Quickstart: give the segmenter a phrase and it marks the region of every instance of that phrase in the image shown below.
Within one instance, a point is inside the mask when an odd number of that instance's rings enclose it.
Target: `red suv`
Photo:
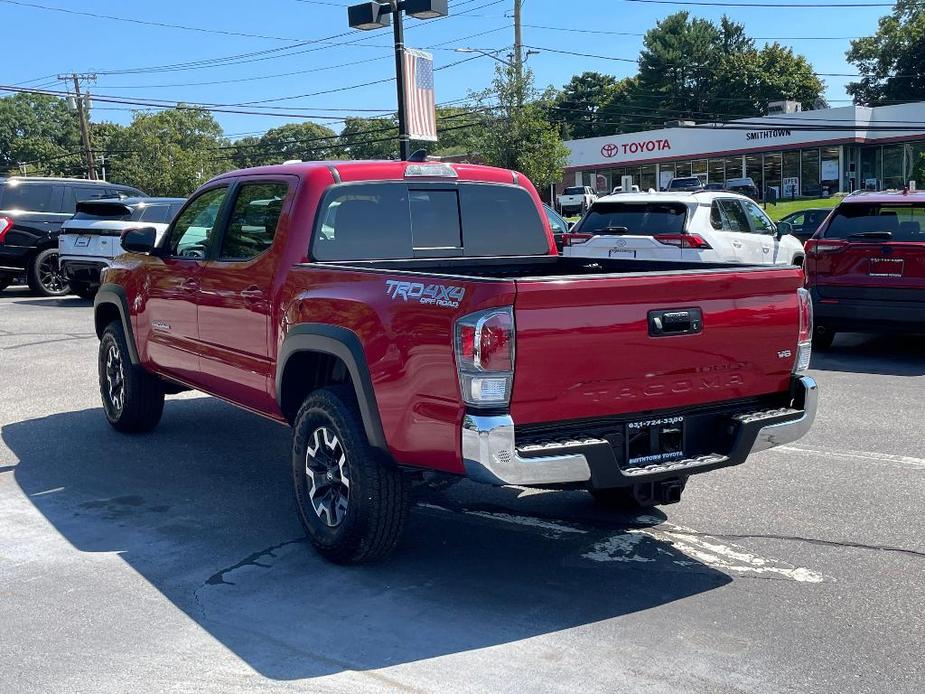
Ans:
[[[925,331],[925,193],[884,192],[855,194],[845,198],[835,209],[806,244],[806,276],[813,303],[815,327],[813,345],[823,349],[829,346],[838,331],[882,333],[889,332],[911,333]]]

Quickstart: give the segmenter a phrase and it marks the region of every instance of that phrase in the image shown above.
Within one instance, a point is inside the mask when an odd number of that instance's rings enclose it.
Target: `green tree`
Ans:
[[[554,106],[556,121],[564,125],[566,136],[573,138],[585,138],[608,133],[608,129],[599,125],[599,113],[610,100],[618,85],[618,80],[612,76],[589,71],[574,76],[563,88],[556,98]]]
[[[131,124],[114,135],[109,144],[108,156],[111,163],[109,177],[112,181],[136,186],[150,195],[169,196],[186,196],[208,179],[233,166],[230,150],[218,149],[227,143],[222,136],[222,129],[209,112],[190,108],[180,108],[156,113],[135,113]]]
[[[358,160],[363,159],[379,160],[384,159],[394,159],[398,157],[398,132],[397,123],[394,118],[352,118],[348,117],[340,134],[340,146],[349,158]]]
[[[846,56],[848,61],[856,66],[863,77],[858,81],[847,84],[846,90],[853,98],[855,103],[872,106],[898,101],[915,101],[925,99],[925,7],[917,0],[898,0],[891,14],[880,19],[876,33],[872,36],[853,40]]]
[[[57,97],[35,94],[19,93],[8,97],[0,98],[0,171],[15,173],[20,172],[20,162],[24,164],[28,173],[46,175],[82,175],[83,169],[79,128],[76,115],[68,109],[66,101]]]
[[[472,128],[472,150],[476,152],[489,164],[523,172],[538,188],[561,180],[569,152],[560,139],[558,127],[547,116],[554,94],[538,94],[533,86],[533,71],[525,70],[520,74],[514,65],[498,65],[491,88],[476,96],[476,100],[484,109],[481,126]]]

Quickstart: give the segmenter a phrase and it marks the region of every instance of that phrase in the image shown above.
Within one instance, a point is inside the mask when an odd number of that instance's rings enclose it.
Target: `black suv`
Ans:
[[[0,177],[0,292],[23,273],[32,292],[45,296],[61,296],[69,293],[70,289],[58,266],[58,235],[62,224],[75,213],[77,201],[145,195],[140,191],[132,187],[100,181],[77,179],[26,177]]]

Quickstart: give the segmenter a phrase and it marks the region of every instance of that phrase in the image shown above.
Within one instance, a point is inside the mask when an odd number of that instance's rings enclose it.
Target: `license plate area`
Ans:
[[[874,277],[902,277],[904,272],[904,259],[892,258],[871,258],[869,265],[869,276]]]
[[[685,416],[673,416],[626,423],[625,437],[626,447],[626,466],[639,466],[665,462],[685,458]]]
[[[619,258],[628,259],[636,257],[636,250],[632,249],[618,248],[612,248],[608,250],[608,258]]]

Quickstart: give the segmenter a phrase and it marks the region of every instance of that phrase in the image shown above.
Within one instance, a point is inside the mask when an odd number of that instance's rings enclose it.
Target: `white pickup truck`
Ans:
[[[597,199],[597,194],[588,186],[574,186],[565,188],[562,194],[559,195],[557,200],[559,209],[563,215],[578,214],[583,214]]]

